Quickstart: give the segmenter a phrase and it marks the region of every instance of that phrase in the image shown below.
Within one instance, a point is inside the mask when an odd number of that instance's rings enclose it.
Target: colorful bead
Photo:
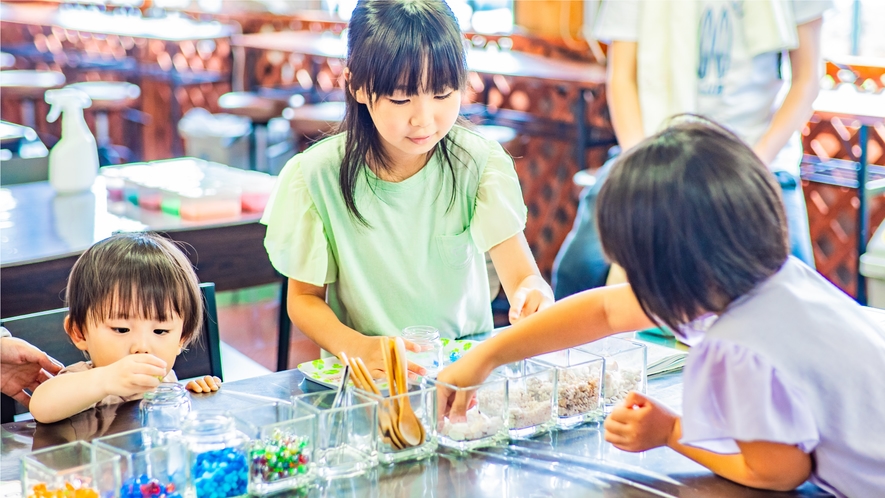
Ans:
[[[121,498],[181,498],[181,494],[177,492],[174,484],[170,482],[164,485],[160,479],[156,478],[152,478],[145,474],[128,478],[123,482],[120,494]]]
[[[284,434],[277,429],[271,436],[260,441],[254,441],[250,450],[250,472],[252,476],[265,482],[271,482],[306,473],[308,464],[310,460],[305,452],[308,444],[308,438]]]
[[[197,498],[211,497],[218,498],[241,495],[247,493],[248,466],[245,454],[238,449],[230,448],[219,450],[209,451],[197,455],[196,461],[192,469]]]
[[[94,488],[76,488],[70,483],[65,483],[64,489],[58,489],[50,490],[45,483],[35,485],[32,489],[32,494],[28,495],[28,498],[99,498],[99,493]]]

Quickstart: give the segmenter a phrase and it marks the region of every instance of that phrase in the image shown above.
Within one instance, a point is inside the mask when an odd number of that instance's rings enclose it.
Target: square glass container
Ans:
[[[120,455],[121,484],[120,496],[124,498],[140,498],[144,496],[158,496],[165,494],[166,498],[182,498],[187,482],[186,457],[185,450],[181,440],[153,428],[143,428],[96,439],[92,442],[94,446]]]
[[[601,356],[605,359],[603,398],[607,413],[615,405],[623,401],[630,390],[645,394],[647,389],[647,350],[645,345],[618,337],[607,337],[581,346],[577,349]]]
[[[37,498],[49,496],[75,496],[79,498],[96,498],[108,496],[119,496],[121,484],[120,471],[120,455],[81,441],[78,441],[29,453],[22,457],[20,466],[22,496],[28,498]]]
[[[279,401],[228,412],[235,420],[238,429],[249,437],[248,450],[249,472],[249,493],[255,495],[264,495],[290,489],[300,488],[310,483],[315,478],[314,459],[314,444],[317,438],[317,416],[312,410],[283,401]]]
[[[337,391],[327,391],[298,395],[293,398],[293,402],[297,407],[306,409],[316,414],[318,435],[314,446],[315,454],[314,460],[319,476],[325,478],[352,477],[363,473],[377,465],[378,461],[377,449],[378,429],[378,406],[375,400],[362,393],[348,388],[343,395],[343,404],[336,408],[332,407]]]
[[[382,397],[371,393],[364,393],[370,398],[377,402],[379,414],[378,441],[377,446],[379,463],[388,464],[409,460],[419,460],[433,455],[438,445],[437,436],[437,423],[438,417],[436,388],[427,381],[417,382],[409,380],[408,384],[409,392],[391,397],[386,397],[387,391],[382,391]],[[386,428],[391,424],[396,423],[395,410],[400,411],[406,399],[424,430],[425,435],[423,444],[402,449],[393,444],[390,434],[391,429]]]
[[[493,372],[507,379],[507,391],[508,395],[506,423],[510,437],[516,439],[526,438],[547,432],[553,425],[553,406],[556,387],[555,371],[551,366],[541,363],[524,360],[501,366]],[[497,403],[499,398],[490,396],[487,392],[487,404]]]
[[[440,445],[462,451],[483,447],[493,446],[506,439],[508,435],[505,417],[507,410],[507,379],[493,374],[482,385],[466,387],[458,387],[432,379],[430,381],[436,388],[438,392],[449,393],[462,393],[472,400],[468,405],[465,422],[453,422],[447,417],[438,421],[438,437]]]
[[[556,380],[556,390],[554,400],[554,422],[558,428],[565,429],[587,422],[601,420],[604,415],[604,406],[602,395],[604,368],[604,358],[597,355],[576,349],[567,349],[542,355],[529,359],[530,362],[538,362],[554,368]]]

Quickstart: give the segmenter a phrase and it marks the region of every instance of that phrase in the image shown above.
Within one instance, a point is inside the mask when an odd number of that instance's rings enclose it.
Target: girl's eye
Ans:
[[[443,95],[437,95],[435,98],[438,100],[444,100],[452,96],[453,92],[449,92]]]
[[[157,335],[164,335],[169,333],[169,330],[165,329],[155,329],[154,332]]]
[[[389,99],[390,102],[395,105],[404,105],[408,103],[410,101],[408,100],[403,100]]]
[[[122,333],[120,334],[126,333],[130,331],[130,329],[121,327],[114,327],[111,329],[118,333]]]

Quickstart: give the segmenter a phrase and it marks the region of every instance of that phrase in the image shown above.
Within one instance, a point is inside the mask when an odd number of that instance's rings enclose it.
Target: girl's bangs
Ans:
[[[433,33],[422,34],[416,37],[403,36],[394,44],[375,43],[374,50],[367,51],[372,55],[364,60],[366,65],[364,74],[369,75],[365,87],[369,95],[389,96],[398,91],[402,91],[409,95],[424,93],[440,94],[446,91],[462,89],[466,81],[467,70],[464,49],[441,36],[429,36]]]

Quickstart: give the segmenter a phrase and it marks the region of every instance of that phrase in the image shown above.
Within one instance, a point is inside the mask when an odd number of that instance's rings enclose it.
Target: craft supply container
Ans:
[[[603,398],[607,413],[615,405],[623,401],[630,390],[645,394],[647,389],[647,351],[645,345],[618,337],[607,337],[582,346],[576,349],[601,356],[605,359]]]
[[[81,441],[70,443],[33,452],[21,457],[21,482],[22,498],[50,498],[58,496],[68,496],[76,498],[103,498],[107,496],[119,496],[121,484],[120,471],[120,455]]]
[[[439,332],[435,327],[418,325],[404,328],[401,333],[402,338],[412,342],[422,350],[418,352],[408,351],[406,353],[407,359],[425,368],[427,377],[435,377],[443,365],[443,346]]]
[[[387,398],[387,390],[381,391],[381,396],[362,391],[357,391],[364,394],[378,404],[379,420],[377,446],[379,463],[388,464],[410,460],[419,460],[433,455],[438,446],[437,435],[437,423],[438,417],[436,388],[425,380],[418,382],[409,380],[407,384],[410,392]],[[389,436],[383,433],[383,426],[387,423],[384,416],[393,417],[392,410],[396,407],[401,406],[406,398],[424,430],[425,435],[423,443],[417,446],[401,449],[394,445]]]
[[[446,417],[438,421],[438,439],[440,445],[462,451],[483,447],[493,446],[508,438],[508,433],[505,418],[507,411],[507,379],[494,374],[482,384],[476,386],[458,387],[446,383],[431,379],[431,383],[436,386],[437,391],[446,395],[462,393],[468,400],[474,400],[469,403],[465,422],[453,422]]]
[[[190,397],[185,387],[181,384],[169,382],[160,384],[155,390],[145,392],[139,406],[139,410],[142,426],[155,428],[162,431],[180,431],[185,420],[191,409]]]
[[[349,388],[342,394],[343,401],[340,407],[332,407],[337,391],[328,391],[304,394],[293,397],[293,402],[296,407],[306,409],[316,415],[318,436],[314,447],[315,463],[319,476],[325,478],[351,477],[362,474],[378,464],[377,446],[378,430],[378,406],[375,400],[358,391]]]
[[[602,395],[604,368],[604,357],[576,349],[567,349],[542,355],[529,359],[529,361],[547,365],[554,369],[556,388],[553,403],[553,422],[559,429],[567,429],[585,422],[598,421],[604,417],[604,406]]]
[[[507,389],[508,397],[505,423],[507,427],[510,438],[516,439],[527,438],[547,432],[552,426],[554,395],[556,386],[555,371],[550,365],[524,360],[501,366],[493,372],[507,379]],[[488,399],[489,403],[498,402],[496,397]]]
[[[190,414],[183,425],[182,434],[187,452],[188,487],[190,495],[199,498],[224,498],[246,494],[248,483],[248,437],[237,429],[233,418],[220,412],[209,411],[203,412],[197,411]]]
[[[121,498],[181,498],[185,491],[187,482],[186,455],[181,439],[153,428],[143,428],[97,439],[93,441],[94,446],[120,455],[121,486],[120,491]]]
[[[317,419],[314,411],[283,401],[279,401],[228,412],[235,420],[238,428],[250,438],[248,446],[249,476],[248,492],[253,495],[265,495],[289,489],[301,488],[309,484],[315,478],[314,447],[317,436]]]

